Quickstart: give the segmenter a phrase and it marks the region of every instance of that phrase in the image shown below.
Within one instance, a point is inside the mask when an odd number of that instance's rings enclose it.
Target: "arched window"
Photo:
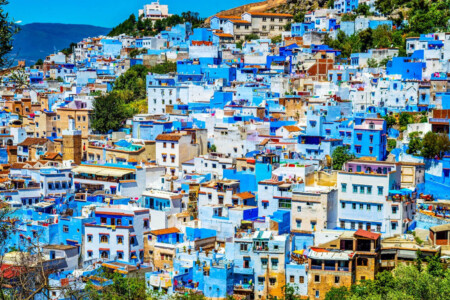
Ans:
[[[358,258],[357,261],[357,265],[360,266],[367,266],[368,264],[368,259],[366,258]]]
[[[108,252],[106,251],[102,251],[101,254],[101,258],[108,258],[109,256]]]
[[[118,237],[118,241],[117,239],[118,244],[123,244],[123,237]]]
[[[102,235],[100,241],[102,243],[108,243],[108,236],[104,235]]]

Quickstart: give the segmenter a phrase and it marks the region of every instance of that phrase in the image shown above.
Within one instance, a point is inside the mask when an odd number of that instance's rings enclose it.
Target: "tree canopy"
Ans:
[[[112,29],[108,36],[116,36],[121,34],[125,34],[135,36],[153,36],[158,34],[162,31],[166,29],[166,27],[170,27],[187,22],[190,22],[194,28],[198,27],[202,25],[204,21],[204,19],[200,17],[199,13],[195,12],[187,11],[189,12],[184,12],[179,15],[176,14],[160,20],[156,20],[154,23],[149,19],[145,19],[141,17],[137,18],[133,13],[123,22],[118,25]]]
[[[427,267],[423,268],[420,261],[414,265],[401,265],[391,272],[385,271],[378,274],[374,280],[367,280],[353,285],[349,288],[345,287],[333,288],[326,295],[326,300],[356,300],[409,299],[413,300],[434,299],[448,299],[450,294],[450,269],[444,269],[437,256],[427,259]]]
[[[421,156],[428,158],[442,158],[446,153],[450,151],[450,143],[448,134],[440,133],[428,132],[424,137],[422,143]]]
[[[95,99],[93,103],[93,113],[91,121],[91,125],[94,130],[103,133],[107,133],[110,131],[115,131],[121,128],[124,122],[128,118],[132,115],[131,111],[125,104],[122,98],[116,92],[112,92],[112,93],[105,95],[100,96]]]
[[[14,24],[9,18],[8,14],[4,8],[10,2],[7,0],[0,0],[0,69],[3,68],[8,67],[11,62],[11,58],[7,56],[11,51],[13,47],[13,36],[19,31],[19,27]]]
[[[341,170],[344,164],[348,161],[355,158],[355,155],[349,152],[348,148],[344,147],[345,146],[340,146],[335,149],[332,154],[332,158],[333,162],[332,162],[334,171],[335,170]]]

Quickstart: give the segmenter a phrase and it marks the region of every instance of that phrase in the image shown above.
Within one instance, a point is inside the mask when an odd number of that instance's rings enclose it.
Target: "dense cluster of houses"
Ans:
[[[351,22],[340,22],[341,13],[354,9],[359,1],[335,1],[335,9],[318,10],[306,15],[305,22],[292,24],[291,31],[285,32],[285,25],[293,20],[291,14],[245,13],[240,16],[213,16],[209,28],[192,28],[189,23],[174,26],[153,37],[138,38],[127,36],[87,38],[77,44],[70,56],[59,53],[49,55],[40,67],[24,68],[27,85],[18,85],[5,70],[0,91],[0,197],[2,205],[13,208],[11,218],[15,226],[2,250],[3,259],[2,270],[17,263],[14,259],[31,244],[41,247],[56,272],[49,274],[51,299],[66,299],[65,288],[83,289],[89,280],[100,287],[111,282],[98,280],[100,267],[144,279],[149,290],[161,291],[169,295],[194,291],[216,300],[235,294],[247,299],[282,298],[285,285],[293,286],[299,296],[322,300],[332,287],[349,286],[362,280],[373,279],[377,273],[414,260],[419,249],[425,255],[450,255],[450,158],[429,161],[407,154],[408,137],[387,126],[383,116],[404,112],[424,114],[429,122],[409,124],[406,132],[450,132],[450,91],[449,80],[450,33],[431,33],[406,40],[408,57],[398,57],[398,49],[372,49],[365,53],[353,54],[346,64],[336,58],[341,52],[322,44],[323,36],[343,29],[348,33],[393,23],[382,19],[359,18]],[[91,129],[94,96],[110,91],[117,77],[136,65],[152,66],[167,61],[176,62],[177,71],[166,75],[148,74],[146,80],[149,113],[133,115],[119,131],[100,135]],[[355,158],[344,163],[341,170],[333,170],[333,151],[344,146]],[[147,17],[161,18],[168,14],[168,9],[155,13],[157,3],[141,12]],[[368,59],[380,60],[390,59],[386,68],[369,68]],[[244,42],[240,49],[235,42],[255,33],[260,38]],[[136,57],[129,57],[133,49],[144,50]],[[388,149],[388,139],[397,141],[394,149]],[[281,42],[274,42],[269,38],[282,34]]]

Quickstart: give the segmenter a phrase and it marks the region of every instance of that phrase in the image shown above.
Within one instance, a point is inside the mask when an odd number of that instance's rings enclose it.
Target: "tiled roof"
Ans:
[[[242,199],[251,199],[256,197],[251,193],[249,192],[244,192],[236,194],[236,196]]]
[[[22,146],[27,146],[38,145],[42,145],[49,141],[48,139],[44,138],[27,138],[21,143],[17,145]]]
[[[244,24],[250,24],[252,23],[245,20],[228,20],[233,23]]]
[[[158,230],[154,230],[150,232],[152,235],[156,235],[156,236],[168,234],[174,233],[178,233],[180,232],[179,229],[175,228],[176,227],[172,227],[170,228],[162,229]]]
[[[370,232],[362,229],[358,229],[355,233],[354,235],[357,236],[366,238],[374,240],[378,239],[381,235],[376,233]]]
[[[284,128],[290,132],[296,132],[300,131],[300,128],[296,126],[289,125],[287,126],[283,126],[283,128]]]
[[[175,134],[161,134],[156,137],[156,140],[171,141],[178,141],[182,136],[183,135]]]
[[[274,17],[292,17],[294,16],[290,14],[274,13],[263,13],[253,12],[255,13],[250,12],[249,14],[253,16],[257,16]]]
[[[215,33],[213,34],[219,37],[227,37],[232,38],[233,36],[233,35],[225,33]]]

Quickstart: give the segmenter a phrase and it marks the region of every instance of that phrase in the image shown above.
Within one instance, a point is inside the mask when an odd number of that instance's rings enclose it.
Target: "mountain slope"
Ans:
[[[106,35],[111,29],[88,25],[69,24],[49,23],[32,23],[21,26],[21,30],[14,38],[14,48],[12,52],[13,58],[16,60],[26,60],[26,65],[31,65],[36,62],[39,58],[43,59],[50,54],[68,47],[73,42],[78,42],[87,37],[91,37],[101,35]]]

